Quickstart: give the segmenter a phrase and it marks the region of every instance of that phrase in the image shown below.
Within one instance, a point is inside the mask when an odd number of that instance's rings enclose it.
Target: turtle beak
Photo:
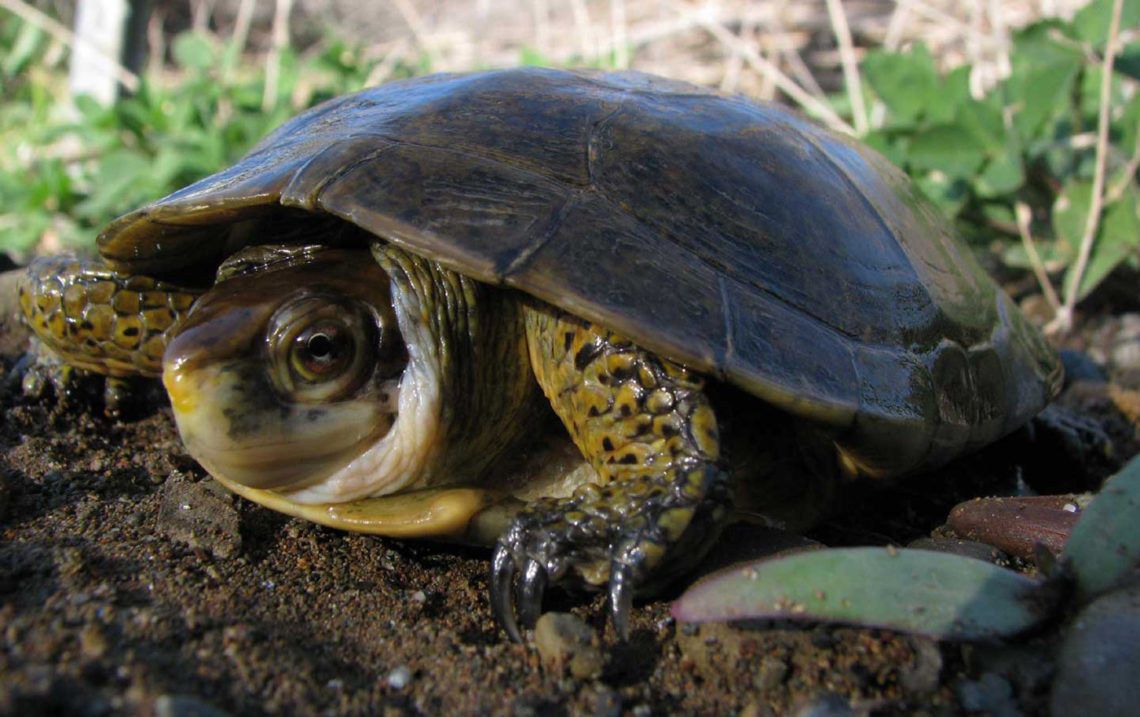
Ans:
[[[289,403],[276,394],[265,375],[265,369],[256,360],[236,359],[211,362],[189,360],[179,354],[174,343],[164,368],[163,381],[169,394],[179,431],[188,452],[216,477],[257,489],[295,489],[323,480],[353,460],[389,430],[395,417],[374,400],[344,401],[325,406]]]

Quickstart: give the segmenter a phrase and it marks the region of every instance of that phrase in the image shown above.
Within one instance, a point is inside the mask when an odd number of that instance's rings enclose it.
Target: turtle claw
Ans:
[[[633,566],[615,560],[611,567],[609,586],[609,603],[611,620],[615,631],[621,640],[627,640],[629,636],[629,621],[632,610],[632,603],[635,585]]]
[[[494,616],[513,642],[522,643],[522,637],[515,616],[513,594],[513,581],[516,570],[514,558],[508,546],[500,542],[495,550],[492,560],[491,591],[491,602]]]
[[[522,626],[528,629],[534,627],[541,613],[543,597],[548,580],[547,571],[538,561],[533,559],[528,561],[522,574],[518,588],[518,618]]]

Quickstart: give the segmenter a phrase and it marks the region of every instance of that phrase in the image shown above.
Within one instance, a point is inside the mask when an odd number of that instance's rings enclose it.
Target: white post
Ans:
[[[73,45],[69,77],[69,87],[73,97],[82,94],[88,94],[103,105],[111,105],[117,97],[117,68],[122,57],[129,11],[128,0],[78,0],[75,22],[75,31],[78,41]]]

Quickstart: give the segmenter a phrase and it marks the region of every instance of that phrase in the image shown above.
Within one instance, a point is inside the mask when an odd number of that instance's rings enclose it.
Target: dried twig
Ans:
[[[736,92],[744,60],[741,52],[737,49],[729,53],[725,63],[725,69],[720,85],[720,89],[725,92]],[[743,21],[739,33],[741,46],[753,45],[748,39],[752,33],[753,27],[751,21]]]
[[[772,35],[768,39],[773,45],[773,49],[768,55],[773,55],[777,52],[790,69],[793,77],[805,90],[821,100],[826,101],[827,95],[819,85],[811,70],[804,61],[795,43],[783,22],[783,16],[788,4],[787,0],[779,0],[770,22]],[[762,75],[767,82],[771,83],[771,78],[767,75]]]
[[[428,50],[428,45],[426,39],[428,34],[424,23],[422,19],[412,3],[408,0],[392,0],[393,4],[407,25],[412,34],[415,41],[421,50]]]
[[[1015,204],[1015,215],[1018,232],[1029,257],[1033,271],[1047,301],[1053,310],[1055,315],[1061,307],[1061,303],[1035,245],[1030,229],[1031,211],[1028,205],[1018,200]]]
[[[117,58],[110,57],[100,48],[85,38],[78,36],[68,28],[39,10],[20,0],[0,0],[0,6],[16,15],[26,22],[43,30],[59,42],[71,48],[81,45],[87,49],[98,54],[108,62],[117,81],[130,92],[136,92],[139,86],[139,77],[121,64]]]
[[[234,52],[239,54],[244,52],[246,44],[248,40],[252,19],[257,4],[257,0],[241,0],[236,17],[233,31],[230,42]]]
[[[408,48],[409,42],[406,37],[401,37],[396,42],[394,46],[385,54],[380,62],[374,66],[364,83],[364,87],[372,87],[383,83],[390,77],[399,61],[403,58]]]
[[[862,85],[851,34],[845,12],[839,0],[826,0],[828,12],[838,47],[848,96],[850,101],[855,130],[858,135],[865,135],[868,130],[868,118],[863,96]]]
[[[277,100],[281,57],[281,53],[289,45],[289,26],[293,0],[276,0],[276,5],[272,28],[272,44],[266,60],[266,71],[264,91],[262,101],[263,110],[269,112],[275,105]]]
[[[740,52],[746,63],[755,71],[770,78],[779,89],[808,111],[815,114],[834,129],[850,134],[855,134],[854,128],[840,117],[830,106],[809,94],[793,81],[771,62],[761,56],[753,46],[743,42],[719,23],[711,20],[700,14],[694,14],[692,19],[729,50]],[[678,12],[684,14],[688,8],[671,3]]]
[[[582,59],[588,62],[595,60],[598,54],[591,29],[588,9],[584,0],[569,0],[572,13],[576,36]]]
[[[1114,0],[1110,25],[1102,63],[1102,77],[1098,121],[1096,155],[1093,182],[1089,207],[1084,233],[1081,240],[1078,257],[1065,288],[1065,301],[1047,330],[1066,332],[1071,329],[1073,312],[1079,296],[1080,285],[1086,270],[1099,223],[1104,197],[1103,193],[1107,151],[1113,65],[1118,44],[1120,20],[1122,11],[1122,0]]]
[[[613,61],[616,69],[625,69],[629,68],[630,56],[627,37],[628,33],[625,0],[610,0],[610,17],[613,51]]]

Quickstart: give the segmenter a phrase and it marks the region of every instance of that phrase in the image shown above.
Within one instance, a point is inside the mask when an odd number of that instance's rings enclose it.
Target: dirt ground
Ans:
[[[621,644],[606,627],[602,597],[553,593],[546,609],[574,612],[598,633],[605,663],[599,676],[574,677],[542,659],[534,644],[512,645],[494,623],[488,601],[488,554],[481,550],[347,534],[282,516],[226,493],[185,453],[161,395],[138,417],[118,423],[102,416],[97,400],[25,399],[12,371],[23,337],[9,323],[0,334],[0,531],[0,632],[0,712],[11,714],[356,714],[484,713],[513,714],[954,714],[973,709],[994,714],[1043,713],[1049,697],[1055,632],[1048,630],[1003,646],[956,645],[876,630],[770,622],[737,627],[678,625],[668,614],[670,594],[636,607],[631,641]],[[1015,480],[1057,470],[1057,464],[1020,436],[894,491],[861,496],[844,516],[811,534],[826,544],[909,542],[937,528],[954,502],[978,494],[1013,490]],[[772,532],[738,527],[713,552],[724,559],[773,549]],[[1103,402],[1085,397],[1077,408],[1104,422]],[[1124,431],[1118,459],[1136,452],[1135,436]]]

